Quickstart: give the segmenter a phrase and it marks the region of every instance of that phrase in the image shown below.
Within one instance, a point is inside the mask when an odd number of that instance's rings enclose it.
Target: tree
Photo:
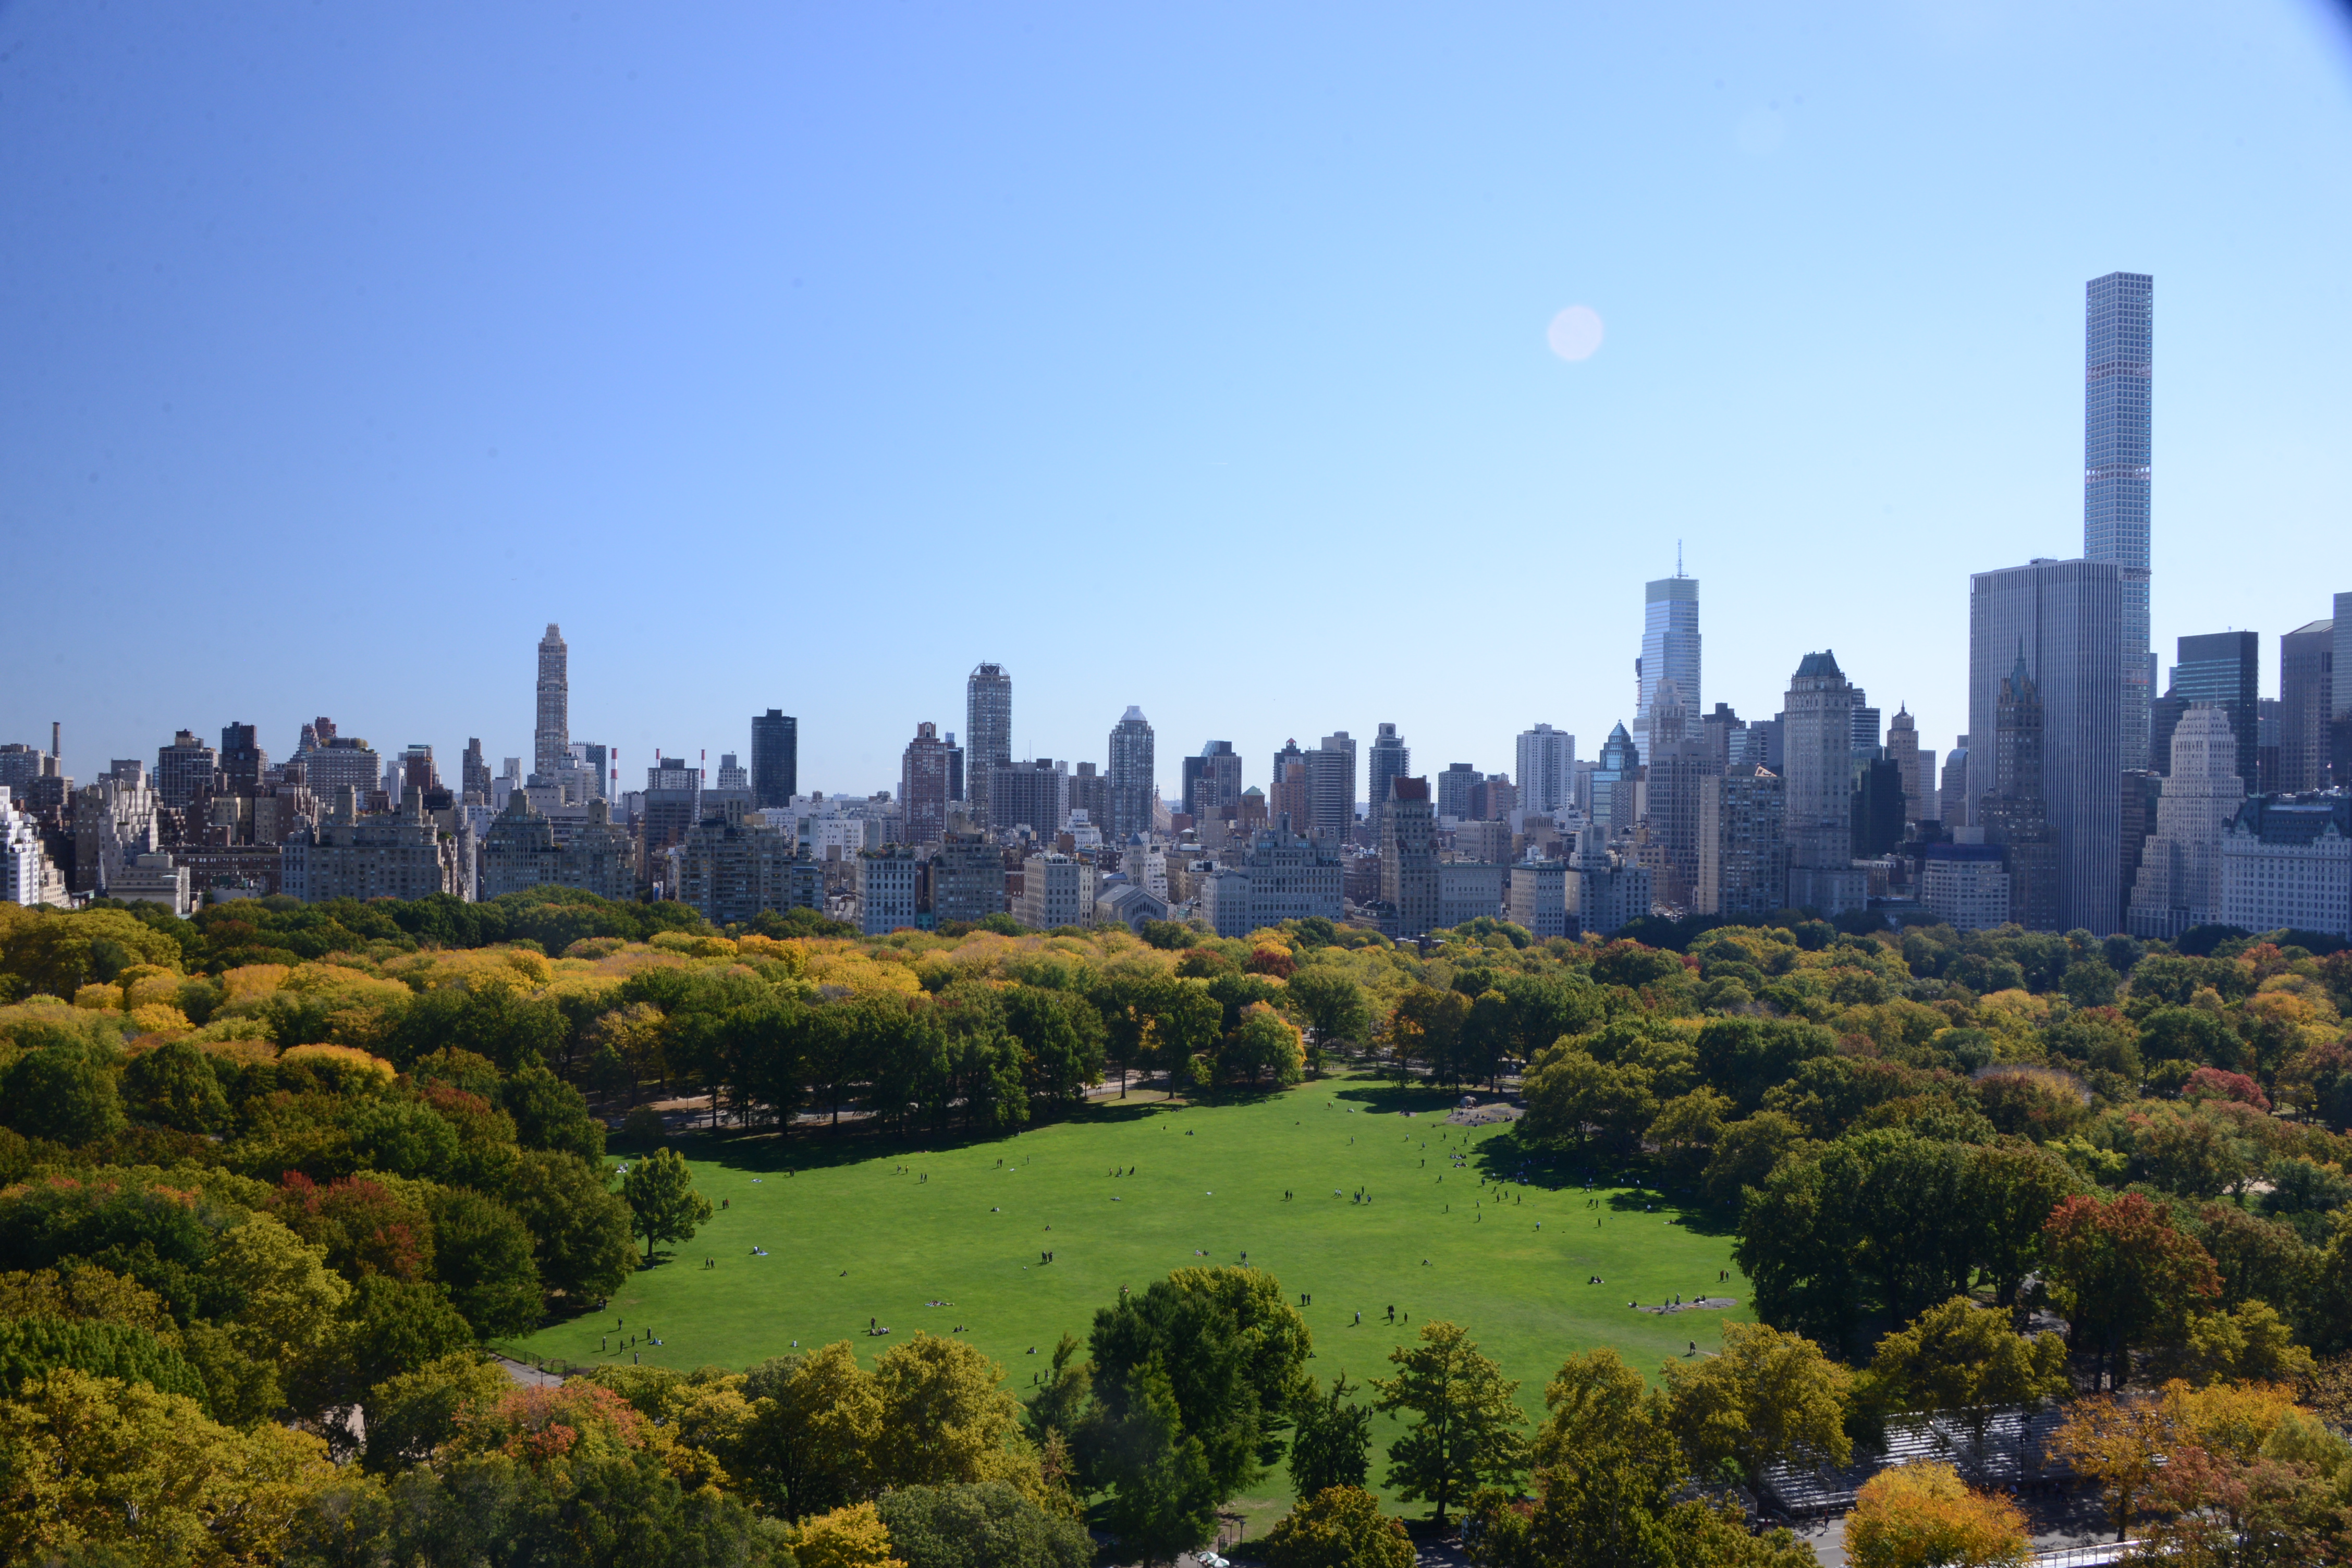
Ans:
[[[2005,1311],[1978,1308],[1969,1298],[1956,1296],[1881,1340],[1870,1368],[1871,1399],[1896,1409],[1954,1416],[1965,1425],[1970,1439],[1968,1461],[1982,1475],[1986,1431],[1996,1407],[2038,1405],[2070,1390],[2064,1344],[2054,1335],[2024,1336],[2014,1331]]]
[[[1725,1123],[1719,1131],[1702,1178],[1707,1198],[1720,1204],[1738,1204],[1746,1188],[1764,1186],[1784,1156],[1811,1148],[1803,1127],[1781,1111],[1761,1110],[1751,1116]]]
[[[886,1494],[877,1502],[878,1514],[887,1530],[891,1551],[911,1568],[995,1568],[1006,1564],[1054,1568],[1088,1568],[1096,1553],[1093,1540],[1081,1521],[1049,1513],[1009,1486],[992,1483],[984,1485],[903,1488]]]
[[[1229,1068],[1246,1071],[1253,1085],[1269,1072],[1276,1085],[1297,1084],[1303,1074],[1304,1058],[1299,1031],[1263,1001],[1249,1005],[1226,1046],[1224,1058]]]
[[[1399,998],[1392,1009],[1389,1026],[1390,1043],[1400,1083],[1409,1079],[1412,1063],[1420,1062],[1436,1081],[1458,1084],[1461,1079],[1459,1043],[1472,1009],[1472,999],[1459,993],[1416,983]]]
[[[2063,1161],[2042,1148],[2012,1143],[1976,1150],[1969,1155],[1966,1175],[1967,1208],[1979,1220],[1979,1236],[1973,1249],[1978,1264],[1994,1285],[1997,1303],[2014,1310],[2024,1280],[2041,1264],[2047,1219],[2063,1200],[2081,1190],[2082,1181]]]
[[[881,1356],[874,1375],[880,1404],[878,1429],[868,1455],[871,1483],[881,1487],[940,1486],[1010,1480],[1018,1465],[1009,1447],[1017,1440],[1017,1404],[1001,1386],[1002,1368],[963,1340],[919,1333]]]
[[[2100,1483],[2120,1542],[2126,1539],[2132,1517],[2153,1496],[2155,1479],[2169,1444],[2163,1408],[2154,1405],[2125,1405],[2105,1395],[2077,1400],[2046,1446],[2051,1455]]]
[[[809,1354],[774,1357],[750,1371],[743,1389],[756,1414],[743,1442],[744,1479],[754,1494],[780,1517],[803,1517],[850,1501],[867,1490],[868,1453],[881,1431],[881,1399],[873,1375],[861,1369],[848,1342],[837,1342]]]
[[[512,1178],[503,1190],[506,1199],[530,1232],[541,1286],[574,1306],[608,1296],[621,1287],[634,1266],[632,1210],[609,1188],[606,1175],[569,1154],[531,1149],[519,1155]]]
[[[1391,1445],[1386,1481],[1402,1500],[1433,1501],[1441,1525],[1453,1506],[1464,1500],[1481,1485],[1507,1483],[1526,1469],[1527,1444],[1517,1433],[1527,1422],[1513,1398],[1518,1383],[1503,1378],[1499,1365],[1482,1355],[1459,1325],[1438,1320],[1423,1324],[1413,1345],[1397,1347],[1388,1359],[1401,1369],[1394,1377],[1372,1380],[1381,1412],[1408,1411],[1416,1418]]]
[[[1302,1496],[1290,1513],[1276,1522],[1263,1545],[1269,1568],[1412,1568],[1417,1555],[1401,1521],[1381,1515],[1377,1499],[1358,1485],[1339,1485]]]
[[[1036,986],[1015,985],[1003,994],[1004,1025],[1021,1047],[1028,1092],[1047,1105],[1066,1108],[1083,1103],[1086,1088],[1101,1080],[1106,1037],[1099,1013],[1078,995]]]
[[[1310,963],[1297,969],[1286,984],[1284,1001],[1315,1034],[1315,1049],[1318,1052],[1335,1044],[1364,1044],[1370,1036],[1373,1016],[1363,987],[1340,962]]]
[[[174,1040],[134,1057],[125,1068],[121,1086],[132,1111],[142,1120],[184,1131],[210,1132],[223,1130],[229,1121],[229,1109],[210,1059],[198,1047],[185,1040]]]
[[[635,1232],[646,1237],[646,1261],[650,1265],[658,1241],[688,1241],[713,1213],[709,1201],[695,1190],[690,1168],[674,1150],[664,1148],[640,1159],[625,1176],[622,1195],[635,1218]]]
[[[498,1100],[514,1120],[519,1142],[526,1148],[563,1152],[593,1166],[604,1160],[605,1139],[605,1125],[590,1113],[586,1100],[577,1089],[562,1081],[544,1067],[534,1063],[522,1068],[498,1087]]]
[[[1703,1086],[1664,1103],[1644,1135],[1645,1141],[1656,1143],[1665,1159],[1686,1175],[1706,1165],[1722,1133],[1726,1118],[1734,1107],[1728,1098]]]
[[[2220,1293],[2220,1280],[2211,1259],[2198,1243],[2174,1227],[2168,1214],[2139,1194],[2128,1193],[2106,1202],[2084,1194],[2067,1198],[2050,1216],[2045,1226],[2048,1270],[2057,1302],[2069,1320],[2076,1347],[2096,1346],[2103,1370],[2112,1363],[2116,1386],[2129,1376],[2129,1349],[2156,1336],[2178,1339],[2185,1334],[2189,1311]]]
[[[27,1136],[76,1146],[86,1145],[111,1135],[126,1125],[114,1073],[90,1046],[60,1043],[27,1052],[0,1075],[0,1110],[12,1129]]]
[[[36,1317],[0,1317],[0,1396],[12,1397],[55,1368],[71,1368],[95,1376],[138,1382],[204,1403],[207,1395],[199,1375],[176,1348],[148,1329],[122,1323]]]
[[[148,1386],[60,1368],[0,1402],[0,1561],[236,1564],[276,1561],[290,1528],[336,1480],[321,1438],[265,1422],[241,1432],[209,1420],[193,1399]]]
[[[333,1336],[297,1372],[292,1391],[297,1406],[319,1410],[346,1410],[365,1401],[374,1386],[453,1355],[473,1357],[475,1336],[473,1327],[435,1286],[371,1274],[361,1277]],[[371,1406],[367,1426],[373,1432],[375,1415]]]
[[[1777,1464],[1819,1458],[1842,1466],[1851,1459],[1852,1443],[1844,1429],[1852,1374],[1826,1357],[1811,1341],[1769,1327],[1725,1321],[1721,1329],[1725,1348],[1720,1355],[1694,1363],[1670,1362],[1661,1370],[1666,1384],[1666,1419],[1696,1470],[1710,1475],[1733,1467],[1751,1491],[1759,1489],[1764,1471]]]
[[[495,1363],[469,1349],[453,1352],[381,1382],[366,1397],[366,1444],[362,1465],[372,1473],[388,1473],[423,1460],[455,1434],[461,1421],[492,1407],[513,1385],[504,1372]]]
[[[433,1199],[436,1275],[452,1303],[484,1339],[524,1331],[538,1323],[543,1310],[542,1289],[533,1256],[533,1237],[512,1208],[466,1188],[444,1188]]]
[[[1540,1053],[1526,1075],[1523,1092],[1528,1113],[1520,1125],[1524,1135],[1545,1142],[1584,1143],[1589,1131],[1598,1131],[1609,1145],[1622,1151],[1639,1137],[1659,1113],[1650,1069],[1634,1062],[1601,1062],[1575,1041],[1562,1041]]]
[[[1129,1367],[1119,1383],[1107,1386],[1097,1379],[1097,1415],[1089,1426],[1092,1473],[1115,1489],[1101,1516],[1126,1551],[1137,1552],[1149,1563],[1164,1563],[1210,1539],[1221,1490],[1202,1439],[1187,1432],[1169,1370],[1157,1352]]]
[[[2021,1512],[2004,1498],[1969,1489],[1948,1465],[1918,1462],[1880,1471],[1863,1486],[1846,1522],[1847,1558],[1857,1568],[2002,1568],[2026,1563],[2033,1551]]]
[[[1295,1405],[1289,1466],[1296,1496],[1306,1500],[1331,1488],[1362,1488],[1368,1477],[1372,1410],[1354,1401],[1355,1389],[1342,1373],[1335,1377],[1328,1394],[1310,1392]]]

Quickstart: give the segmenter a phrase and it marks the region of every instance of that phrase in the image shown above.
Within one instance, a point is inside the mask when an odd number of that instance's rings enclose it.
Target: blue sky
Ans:
[[[555,619],[572,644],[573,733],[623,752],[748,750],[748,715],[774,704],[801,716],[803,787],[887,788],[918,720],[961,730],[963,674],[983,658],[1012,668],[1019,751],[1093,758],[1130,701],[1155,722],[1164,788],[1204,737],[1234,740],[1255,784],[1282,740],[1398,721],[1423,772],[1456,761],[1508,770],[1512,734],[1540,719],[1575,730],[1582,756],[1629,710],[1643,583],[1684,559],[1703,585],[1706,700],[1769,716],[1801,654],[1825,645],[1888,711],[1906,700],[1939,749],[1965,721],[1967,574],[2080,549],[2082,283],[2116,268],[2156,274],[2155,637],[2254,626],[2273,689],[2277,637],[2352,586],[2352,30],[2316,3],[1726,6],[152,5],[18,1],[0,9],[0,512],[13,633],[0,738],[43,742],[62,719],[69,773],[242,719],[280,756],[312,713],[377,742],[529,754],[535,639]],[[1570,363],[1548,349],[1546,324],[1573,304],[1606,323],[1599,352]]]

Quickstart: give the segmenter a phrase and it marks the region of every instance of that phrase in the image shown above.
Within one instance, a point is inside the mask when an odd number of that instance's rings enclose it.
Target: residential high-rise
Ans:
[[[967,679],[967,719],[962,741],[974,825],[983,829],[995,826],[988,816],[986,795],[994,770],[1012,762],[1011,733],[1012,711],[1012,684],[1008,672],[999,664],[985,661],[973,668]]]
[[[777,708],[751,719],[751,786],[755,807],[765,809],[788,807],[797,792],[797,718],[782,714]]]
[[[550,623],[538,647],[538,670],[533,763],[534,782],[554,784],[557,771],[569,763],[568,696],[568,649],[556,624]]]
[[[1864,907],[1867,892],[1866,877],[1852,868],[1853,692],[1829,650],[1803,657],[1787,692],[1782,717],[1785,794],[1785,834],[1790,856],[1788,896],[1790,906],[1812,909],[1826,916]]]
[[[2260,679],[2258,634],[2246,630],[2180,637],[2178,642],[2179,661],[2172,671],[2170,694],[2185,704],[2211,703],[2225,712],[2236,747],[2234,766],[2249,795],[2260,791],[2258,768]]]
[[[1318,748],[1305,754],[1307,785],[1307,834],[1335,847],[1347,840],[1355,822],[1356,743],[1346,731],[1322,737]]]
[[[1597,821],[1579,831],[1576,850],[1565,876],[1565,899],[1571,921],[1579,934],[1607,938],[1633,920],[1653,913],[1651,873],[1630,855],[1608,848],[1608,833]]]
[[[2334,787],[2352,787],[2352,593],[2337,593],[2333,599],[2334,649],[2330,668],[2347,672],[2341,679],[2332,680],[2328,732],[2329,766]]]
[[[1390,796],[1390,781],[1410,773],[1410,747],[1399,737],[1393,722],[1380,722],[1377,727],[1377,734],[1369,750],[1367,779],[1370,832],[1375,842],[1380,841],[1381,828],[1380,819]]]
[[[1916,721],[1907,711],[1907,705],[1900,708],[1886,730],[1886,758],[1896,765],[1902,777],[1908,821],[1916,822],[1937,818],[1936,752],[1919,747]]]
[[[1987,843],[2000,847],[2011,890],[2011,920],[2033,931],[2065,929],[2061,914],[2060,845],[2051,827],[2047,795],[2047,715],[2021,652],[2008,677],[2002,680],[1996,705],[1993,789],[1979,797],[1978,806]]]
[[[1516,770],[1519,805],[1522,810],[1558,816],[1570,809],[1575,769],[1575,736],[1541,721],[1517,738]]]
[[[1646,816],[1650,843],[1656,849],[1653,892],[1657,903],[1671,909],[1696,913],[1701,883],[1704,802],[1707,786],[1724,772],[1705,738],[1678,733],[1670,739],[1664,722],[1653,731],[1651,757],[1646,769]],[[1653,715],[1680,730],[1679,710],[1661,703]]]
[[[1698,826],[1699,871],[1693,913],[1728,916],[1768,916],[1788,906],[1785,832],[1785,784],[1782,779],[1759,766],[1705,778],[1700,784]]]
[[[478,737],[469,738],[461,760],[461,803],[487,806],[490,803],[492,788],[490,773]]]
[[[1075,763],[1065,792],[1065,821],[1072,820],[1080,810],[1086,812],[1087,823],[1100,832],[1108,832],[1110,819],[1110,809],[1108,782],[1096,763],[1090,761],[1081,761]]]
[[[2142,769],[2149,766],[2151,507],[2152,276],[2118,271],[2086,283],[2084,560],[2114,563],[2121,569],[2119,750],[2121,768]],[[2055,689],[2038,670],[2046,695]]]
[[[1439,914],[1440,885],[1436,848],[1434,804],[1426,779],[1398,775],[1391,780],[1391,793],[1382,814],[1381,898],[1393,910],[1391,937],[1420,936],[1435,928]]]
[[[1602,746],[1591,778],[1591,820],[1603,828],[1603,834],[1632,831],[1636,818],[1635,800],[1640,754],[1622,721],[1614,725]]]
[[[650,877],[658,874],[652,868],[661,867],[663,854],[701,821],[701,771],[683,757],[663,757],[656,748],[656,763],[646,769],[646,786],[640,799],[637,818],[642,830],[642,848]]]
[[[1435,780],[1436,813],[1439,817],[1465,821],[1472,818],[1471,792],[1473,786],[1483,781],[1483,775],[1472,763],[1456,762],[1438,773]]]
[[[947,826],[948,786],[948,749],[934,722],[922,721],[902,755],[900,799],[903,814],[904,844],[918,846],[939,843]]]
[[[988,788],[991,819],[999,837],[1010,837],[1018,828],[1027,827],[1035,842],[1050,847],[1055,835],[1062,831],[1073,807],[1081,804],[1073,799],[1067,762],[1057,764],[1052,758],[1043,758],[1000,764],[992,772]]]
[[[159,748],[153,784],[159,805],[167,809],[181,809],[215,792],[216,785],[217,755],[213,749],[201,743],[192,732],[182,729],[170,745]],[[366,787],[373,787],[372,778]]]
[[[1969,726],[1979,746],[1995,735],[2001,680],[2021,658],[2042,709],[2043,800],[2058,858],[2058,930],[2085,929],[2103,935],[2116,931],[2121,910],[2121,775],[2125,770],[2122,736],[2126,657],[2122,632],[2127,584],[2123,566],[2112,562],[2037,560],[2023,566],[1974,574],[1970,579]],[[1971,766],[1968,786],[1973,795],[1993,788],[1998,756],[1990,768]]]
[[[1954,749],[1946,753],[1937,798],[1941,826],[1949,830],[1969,826],[1968,781],[1970,763],[1969,737],[1961,734]]]
[[[2127,918],[2127,929],[2135,935],[2170,940],[2192,926],[2216,921],[2222,895],[2221,858],[2222,842],[2248,794],[2237,770],[2240,749],[2226,711],[2216,704],[2192,706],[2173,731],[2167,775],[2161,780],[2155,827],[2143,850]]]
[[[1633,736],[1642,761],[1648,762],[1654,708],[1660,681],[1673,679],[1687,712],[1702,711],[1698,580],[1682,574],[1679,563],[1674,577],[1649,582],[1645,586],[1644,625],[1642,657],[1638,662],[1637,706]]]
[[[218,764],[222,793],[233,795],[256,795],[262,791],[262,776],[268,767],[267,753],[258,746],[257,726],[234,722],[224,726]]]
[[[1196,821],[1228,821],[1238,805],[1242,788],[1242,760],[1229,741],[1213,740],[1204,742],[1200,753],[1182,759],[1182,810]]]
[[[1115,843],[1123,844],[1133,835],[1152,833],[1156,791],[1153,731],[1139,706],[1130,705],[1109,734],[1107,775],[1110,819],[1106,833]]]

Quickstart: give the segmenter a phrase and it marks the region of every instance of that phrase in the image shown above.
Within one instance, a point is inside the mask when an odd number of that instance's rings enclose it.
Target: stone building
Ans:
[[[2352,940],[2352,795],[2336,791],[2325,794],[2279,795],[2245,801],[2237,813],[2221,846],[2220,921],[2251,931],[2264,932],[2284,928]]]
[[[1579,835],[1577,853],[1566,870],[1566,899],[1569,915],[1577,934],[1608,937],[1633,920],[1652,913],[1651,875],[1630,856],[1606,847],[1607,831],[1596,826],[1584,828]]]
[[[340,898],[418,900],[438,892],[470,900],[474,893],[470,836],[444,832],[424,812],[421,799],[412,795],[396,812],[362,816],[352,791],[341,791],[324,822],[297,833],[282,847],[281,885],[284,892],[307,903]]]
[[[1097,871],[1092,864],[1070,856],[1051,852],[1029,856],[1023,864],[1023,887],[1013,911],[1019,923],[1035,930],[1051,930],[1065,926],[1091,925],[1097,895]]]
[[[1727,916],[1766,916],[1788,907],[1784,780],[1762,767],[1754,767],[1701,780],[1697,832],[1700,863],[1693,913]]]
[[[2156,824],[2144,847],[2126,919],[2128,931],[2143,938],[2173,939],[2190,927],[2218,920],[2221,895],[2221,846],[2247,795],[2238,771],[2239,748],[2225,711],[2216,704],[2191,706],[2171,731],[2168,775],[2159,781]]]
[[[1568,935],[1569,924],[1566,900],[1566,864],[1557,860],[1530,860],[1509,867],[1509,884],[1507,898],[1507,918],[1539,941]]]
[[[919,925],[918,865],[913,846],[894,843],[877,849],[860,850],[856,859],[856,905],[860,931],[868,935],[886,935],[896,930],[915,928]]]
[[[556,822],[535,807],[527,790],[511,791],[506,808],[496,816],[478,847],[479,897],[488,900],[541,886],[573,887],[615,901],[633,899],[637,888],[634,839],[627,830],[611,822],[610,804],[601,798],[585,803],[586,822],[565,837],[558,834]]]
[[[1434,807],[1427,778],[1398,775],[1391,780],[1391,793],[1381,813],[1381,900],[1391,911],[1383,924],[1395,927],[1384,933],[1393,936],[1420,936],[1438,927],[1440,897]]]
[[[981,832],[961,823],[950,826],[925,868],[934,923],[975,922],[1007,910],[1004,860],[998,848]]]
[[[1198,896],[1202,915],[1220,937],[1243,937],[1260,928],[1289,920],[1320,917],[1336,921],[1342,918],[1344,871],[1335,846],[1326,840],[1274,828],[1255,834],[1238,866],[1223,868],[1203,879]]]

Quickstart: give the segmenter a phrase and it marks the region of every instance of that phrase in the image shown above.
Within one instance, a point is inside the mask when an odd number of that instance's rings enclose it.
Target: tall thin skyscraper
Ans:
[[[1643,652],[1638,667],[1637,706],[1632,734],[1643,763],[1648,761],[1652,725],[1651,717],[1660,681],[1673,679],[1686,714],[1702,712],[1698,580],[1681,574],[1679,560],[1676,575],[1646,584]]]
[[[1575,766],[1575,736],[1541,721],[1517,737],[1516,761],[1520,806],[1531,812],[1558,815],[1570,809],[1572,800]]]
[[[797,720],[772,708],[751,720],[751,783],[755,808],[782,808],[789,805],[797,790]]]
[[[2021,659],[2042,706],[2042,800],[2058,856],[2057,929],[2086,929],[2102,937],[2119,929],[2122,887],[2122,686],[2135,660],[2121,632],[2128,583],[2125,569],[2114,563],[2039,560],[2019,567],[1973,574],[1970,579],[1969,732],[1979,745],[1997,735],[2003,678],[2013,678]],[[1969,822],[1981,823],[1978,804],[1998,787],[1998,763],[1979,751],[1969,771]]]
[[[974,824],[983,828],[989,826],[985,781],[992,779],[995,768],[1011,763],[1012,683],[1008,672],[1000,665],[985,661],[974,667],[967,680],[967,719],[963,739],[969,795]]]
[[[555,783],[555,773],[570,762],[568,722],[568,649],[557,625],[551,622],[539,647],[533,762],[533,782]]]
[[[2084,559],[2116,563],[2124,569],[2121,755],[2124,769],[2141,770],[2149,767],[2150,652],[2152,276],[2114,271],[2086,284]]]
[[[1108,830],[1114,843],[1124,844],[1135,834],[1149,836],[1152,829],[1156,786],[1153,731],[1139,707],[1131,704],[1109,734],[1107,784],[1110,818]]]
[[[1370,833],[1376,842],[1381,842],[1381,820],[1391,792],[1391,781],[1410,774],[1410,748],[1399,736],[1394,722],[1379,722],[1376,736],[1369,749],[1367,775]]]
[[[1346,731],[1323,737],[1318,749],[1305,752],[1308,794],[1307,831],[1326,839],[1333,845],[1344,843],[1353,826],[1356,773],[1356,742]]]

